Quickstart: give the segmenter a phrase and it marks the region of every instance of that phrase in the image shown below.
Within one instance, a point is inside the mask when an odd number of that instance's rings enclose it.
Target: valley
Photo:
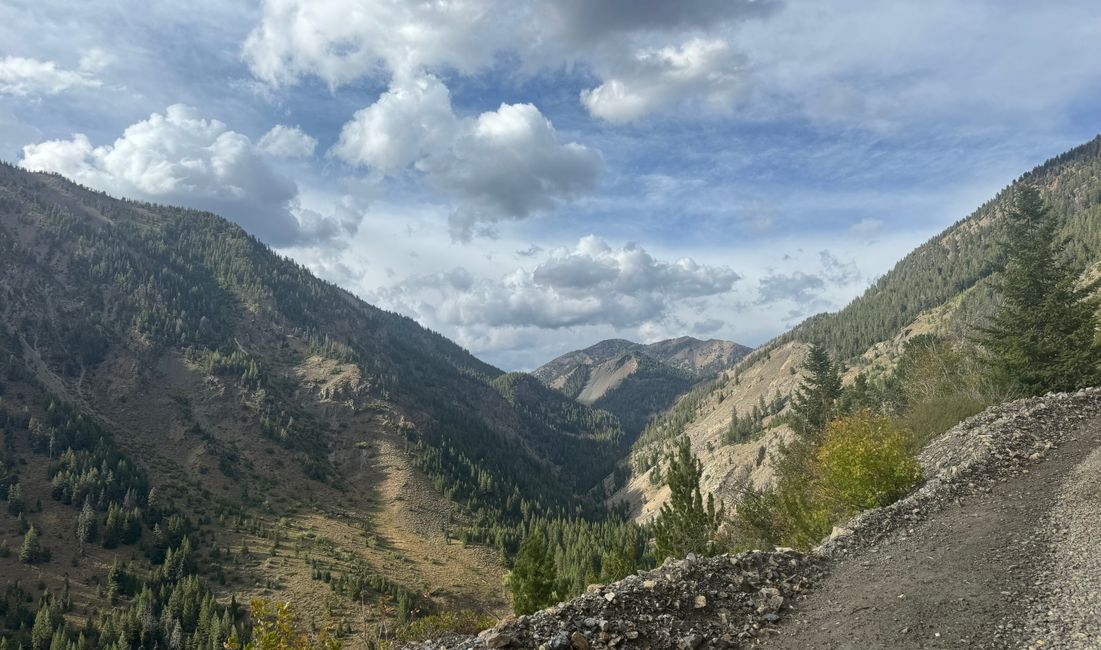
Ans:
[[[1068,261],[1083,279],[1095,276],[1101,257],[1101,139],[1096,139],[1033,170],[970,216],[915,250],[843,310],[813,317],[754,350],[733,342],[685,337],[645,344],[612,339],[550,361],[531,374],[501,371],[404,316],[377,309],[290,261],[215,214],[110,198],[57,176],[0,166],[0,427],[3,431],[0,481],[7,511],[0,522],[0,568],[5,576],[4,625],[9,634],[30,637],[37,628],[74,645],[81,634],[106,647],[177,635],[195,647],[229,643],[251,629],[244,605],[256,599],[292,603],[303,628],[328,631],[349,648],[418,641],[431,634],[470,633],[510,616],[533,539],[545,540],[540,563],[557,577],[544,596],[558,602],[659,565],[651,531],[673,495],[671,454],[688,441],[700,473],[697,488],[737,517],[744,498],[782,488],[784,451],[806,435],[802,415],[815,352],[836,361],[838,414],[881,412],[926,445],[963,419],[1017,395],[998,393],[964,372],[972,361],[953,356],[976,328],[994,319],[1004,259],[994,235],[1021,187],[1033,185],[1053,212]],[[955,384],[919,382],[923,351],[960,371]],[[729,551],[757,542],[723,524]],[[439,622],[435,632],[418,631],[417,621]]]

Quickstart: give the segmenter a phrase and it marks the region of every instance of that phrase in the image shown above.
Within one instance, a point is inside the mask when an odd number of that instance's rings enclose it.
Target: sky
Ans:
[[[411,0],[115,1],[5,0],[0,5],[0,158],[30,169],[55,171],[112,195],[214,210],[316,273],[380,307],[406,314],[504,369],[531,369],[562,353],[613,337],[644,341],[687,335],[759,345],[814,313],[840,309],[914,247],[969,213],[1026,170],[1101,132],[1101,14],[1095,1],[931,0]]]

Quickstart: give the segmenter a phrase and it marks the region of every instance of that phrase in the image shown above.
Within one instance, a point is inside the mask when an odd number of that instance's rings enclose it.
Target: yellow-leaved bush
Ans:
[[[841,510],[857,511],[887,505],[906,495],[922,479],[921,466],[909,453],[910,434],[888,417],[863,411],[829,422],[815,454],[820,488],[825,499]]]

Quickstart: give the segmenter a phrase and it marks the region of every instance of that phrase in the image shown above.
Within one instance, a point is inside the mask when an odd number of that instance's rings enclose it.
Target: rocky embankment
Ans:
[[[606,648],[730,648],[761,644],[789,647],[954,647],[1100,647],[1097,635],[1101,525],[1090,513],[1098,504],[1098,481],[1080,461],[1101,458],[1092,452],[1101,445],[1096,423],[1101,417],[1101,389],[1021,400],[992,408],[964,422],[931,443],[919,456],[927,479],[921,488],[896,504],[860,514],[809,555],[784,550],[675,561],[608,586],[592,586],[588,594],[538,613],[506,621],[476,637],[435,640],[416,647],[448,650],[491,648],[571,649]],[[943,633],[922,627],[943,624]],[[953,617],[957,618],[963,633],[951,627]],[[975,580],[963,574],[970,569],[978,572]],[[995,576],[983,585],[983,575]]]
[[[599,648],[674,648],[683,649],[740,647],[779,620],[786,604],[806,591],[820,573],[817,558],[792,551],[756,552],[668,561],[662,567],[635,575],[608,586],[591,585],[587,594],[537,613],[505,622],[475,637],[439,640],[417,646],[424,649],[517,648],[560,650]]]

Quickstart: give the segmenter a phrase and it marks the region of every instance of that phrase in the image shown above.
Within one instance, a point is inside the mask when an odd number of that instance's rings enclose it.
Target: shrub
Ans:
[[[864,411],[829,422],[821,438],[799,438],[782,448],[775,458],[776,485],[760,492],[749,488],[737,508],[734,520],[736,547],[776,545],[807,549],[819,543],[830,531],[832,527],[860,510],[889,504],[908,493],[921,479],[920,467],[909,451],[912,435],[888,417]]]
[[[989,405],[986,401],[963,395],[947,395],[928,399],[928,400],[911,404],[899,421],[901,425],[912,433],[910,444],[911,451],[918,451],[934,438],[961,421],[984,410]]]
[[[448,611],[423,617],[415,620],[397,631],[397,640],[403,642],[419,642],[441,637],[452,634],[459,635],[473,635],[496,624],[497,620],[483,614],[468,610]]]
[[[855,511],[882,506],[894,502],[910,491],[921,479],[921,467],[909,453],[911,434],[888,418],[865,411],[832,421],[827,427],[823,440],[816,453],[818,480],[823,498],[837,506],[841,514],[848,515]]]

